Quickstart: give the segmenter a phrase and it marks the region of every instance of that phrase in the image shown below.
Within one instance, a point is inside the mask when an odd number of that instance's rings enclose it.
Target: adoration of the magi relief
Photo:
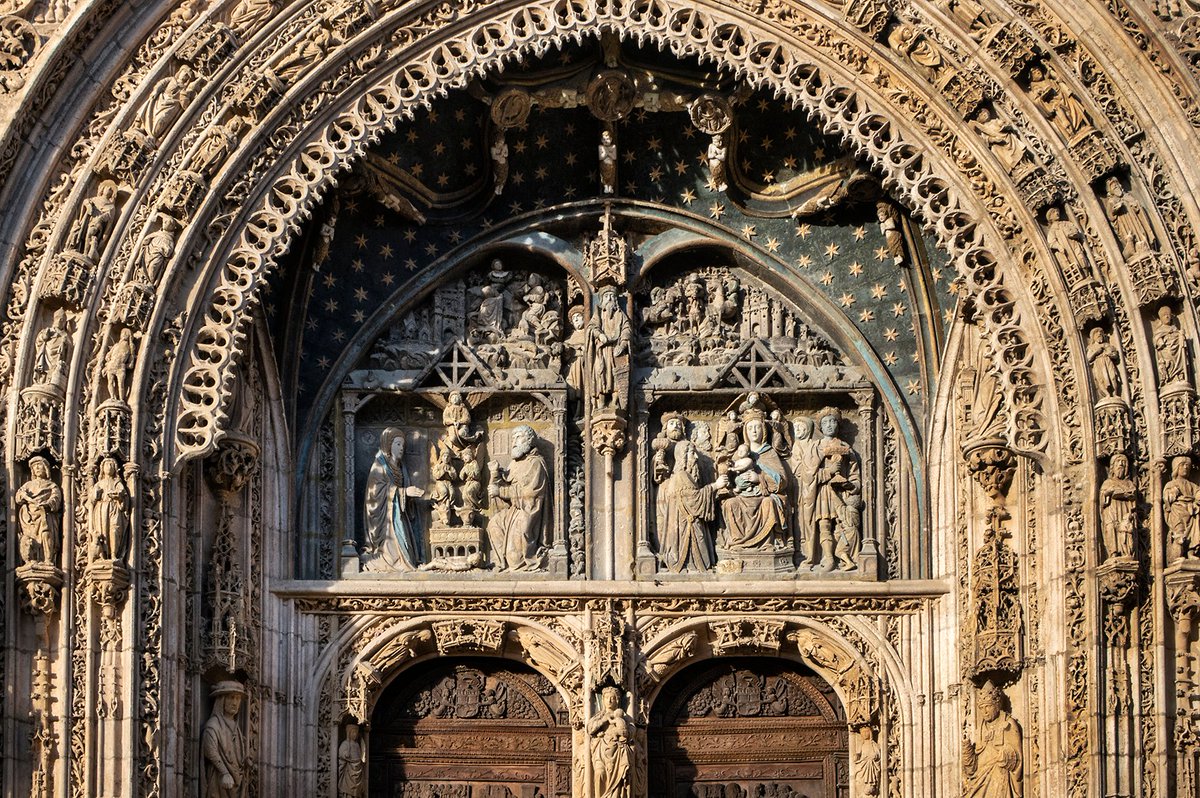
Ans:
[[[532,0],[33,0],[0,6],[0,413],[4,422],[0,534],[0,793],[25,798],[266,798],[1200,798],[1200,330],[1199,160],[1200,0],[1055,0]]]

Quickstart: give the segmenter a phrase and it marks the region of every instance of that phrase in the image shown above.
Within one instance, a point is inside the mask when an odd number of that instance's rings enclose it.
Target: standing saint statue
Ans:
[[[543,567],[545,550],[543,536],[549,517],[549,502],[550,476],[544,459],[536,447],[537,435],[531,427],[523,425],[512,431],[511,462],[507,468],[496,467],[487,492],[496,508],[488,522],[487,531],[493,565],[497,571],[522,571],[537,570]]]
[[[360,727],[356,724],[348,724],[346,728],[346,737],[339,746],[338,751],[339,774],[337,786],[339,798],[363,798],[365,791],[366,750],[360,739]]]
[[[1115,454],[1112,459],[1108,476],[1103,482],[1100,489],[1101,509],[1100,513],[1102,536],[1106,557],[1129,557],[1133,555],[1133,537],[1136,524],[1136,485],[1129,477],[1128,458],[1123,454]]]
[[[128,373],[135,363],[136,359],[136,352],[134,344],[132,330],[125,328],[120,332],[117,340],[106,355],[103,364],[103,375],[106,381],[110,399],[122,402],[127,401],[127,389]]]
[[[672,473],[663,480],[658,489],[657,500],[657,530],[660,561],[666,569],[675,573],[710,570],[716,562],[709,523],[715,518],[717,492],[727,487],[727,478],[723,475],[710,485],[702,485],[699,457],[695,444],[688,440],[680,440],[674,444],[674,467]]]
[[[1173,383],[1188,383],[1187,352],[1187,343],[1185,335],[1181,328],[1170,305],[1163,305],[1158,311],[1156,319],[1151,324],[1152,343],[1155,350],[1160,385],[1164,386]]]
[[[61,488],[51,480],[49,463],[44,457],[36,456],[29,461],[31,477],[17,491],[15,495],[19,523],[18,550],[24,564],[40,563],[57,566],[59,541],[60,519],[63,497]]]
[[[1121,379],[1118,365],[1119,357],[1117,350],[1109,340],[1103,328],[1095,327],[1089,331],[1086,356],[1090,366],[1093,383],[1099,398],[1106,398],[1118,396],[1121,386]]]
[[[35,341],[35,354],[34,383],[49,385],[59,389],[65,389],[67,380],[66,373],[71,350],[71,342],[65,310],[60,308],[53,313],[51,325],[39,332]]]
[[[634,760],[634,740],[635,724],[621,706],[621,692],[617,687],[609,685],[601,692],[602,710],[588,722],[587,731],[591,738],[593,798],[633,798]]]
[[[245,795],[244,767],[247,757],[245,742],[238,721],[238,716],[246,689],[237,681],[221,681],[213,687],[211,695],[215,702],[211,715],[204,726],[202,734],[202,750],[204,762],[202,793],[203,798],[240,798]]]
[[[111,457],[106,457],[101,461],[99,476],[92,488],[90,498],[90,538],[89,561],[116,560],[123,561],[127,553],[129,539],[128,534],[131,503],[130,495],[124,481],[120,478],[117,461]]]
[[[982,719],[975,742],[965,740],[963,769],[966,776],[963,793],[964,798],[1021,798],[1023,794],[1022,732],[1020,726],[1003,707],[1004,694],[993,683],[987,682],[979,691],[978,710]]]
[[[815,424],[811,418],[803,417],[793,422],[793,440],[790,464],[795,482],[794,499],[794,535],[803,559],[811,564],[818,561],[819,538],[815,514],[817,486],[817,477],[821,464],[821,441],[815,437]]]
[[[760,550],[783,546],[787,522],[784,500],[790,485],[787,468],[768,438],[767,417],[757,394],[752,394],[741,408],[741,419],[744,442],[733,455],[735,459],[730,468],[732,496],[724,498],[721,509],[725,527],[724,545],[733,550]]]
[[[424,542],[413,499],[423,497],[424,491],[412,484],[407,466],[403,462],[405,447],[404,431],[396,428],[386,428],[381,436],[380,449],[375,458],[368,476],[365,495],[366,551],[365,570],[414,570],[423,562]]]
[[[1189,456],[1179,456],[1172,460],[1172,479],[1164,486],[1162,495],[1163,509],[1169,534],[1168,549],[1168,559],[1173,560],[1188,556],[1195,557],[1200,555],[1200,504],[1198,500],[1200,489],[1190,478],[1191,460]]]
[[[621,407],[623,400],[622,392],[618,380],[618,359],[629,353],[630,327],[628,318],[619,305],[616,287],[606,287],[600,291],[600,307],[589,324],[586,352],[591,365],[591,390],[595,409]]]
[[[822,436],[819,444],[821,465],[817,475],[814,514],[822,548],[820,561],[815,560],[815,550],[809,564],[814,570],[831,571],[836,559],[838,567],[844,571],[855,570],[860,547],[861,527],[861,472],[858,459],[849,444],[836,436],[842,419],[836,410],[823,414],[818,423]]]

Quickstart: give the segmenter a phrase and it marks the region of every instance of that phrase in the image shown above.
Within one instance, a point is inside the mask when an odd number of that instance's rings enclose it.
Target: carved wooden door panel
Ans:
[[[404,672],[384,693],[373,714],[370,738],[369,795],[375,798],[565,798],[570,795],[571,738],[566,708],[550,682],[530,669],[514,663],[486,660],[442,660]]]
[[[844,712],[830,686],[809,670],[786,662],[756,659],[710,661],[690,667],[672,679],[654,705],[648,737],[649,791],[653,798],[842,798],[848,795],[848,732]]]

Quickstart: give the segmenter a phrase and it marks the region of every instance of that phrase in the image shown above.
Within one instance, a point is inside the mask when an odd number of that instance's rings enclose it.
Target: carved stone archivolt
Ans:
[[[183,7],[168,14],[97,106],[58,115],[80,125],[80,139],[50,133],[65,154],[56,175],[11,170],[9,207],[29,207],[27,230],[14,218],[7,240],[28,240],[15,265],[3,361],[23,377],[11,381],[10,518],[18,586],[37,616],[57,612],[60,576],[46,567],[51,515],[67,530],[49,564],[82,584],[81,563],[126,562],[142,575],[135,618],[160,618],[160,588],[184,556],[159,549],[183,514],[157,487],[177,456],[218,455],[258,285],[336,173],[404,109],[508,56],[537,51],[601,25],[709,58],[788,94],[880,168],[889,191],[919,213],[955,259],[988,341],[998,426],[960,453],[986,496],[1025,521],[1011,484],[1032,452],[1061,492],[1040,499],[1062,510],[1037,532],[1065,549],[1063,558],[1003,540],[1020,524],[975,524],[966,549],[986,578],[971,588],[974,629],[1019,633],[1011,611],[1066,565],[1064,621],[1046,607],[1046,634],[1067,644],[1063,719],[1071,746],[1089,753],[1066,764],[1068,794],[1088,789],[1087,763],[1123,755],[1096,751],[1103,700],[1086,663],[1099,632],[1139,670],[1141,716],[1180,718],[1172,740],[1133,722],[1120,732],[1149,754],[1140,795],[1186,793],[1196,765],[1188,567],[1197,545],[1188,522],[1195,440],[1192,284],[1176,276],[1195,244],[1175,158],[1160,158],[1177,133],[1145,137],[1146,113],[1129,111],[1127,76],[1138,67],[1104,70],[1117,51],[1157,65],[1152,87],[1182,129],[1195,114],[1178,74],[1187,67],[1187,14],[1168,4],[1100,9],[1131,34],[1130,43],[1094,51],[1040,2],[1002,10],[986,2],[902,9],[873,1],[802,10],[773,2],[751,12],[715,7],[537,5],[519,9],[315,7],[299,27],[273,3],[243,2],[232,8]],[[642,575],[779,573],[806,562],[867,578],[884,510],[874,500],[882,441],[896,435],[886,389],[860,404],[850,392],[818,397],[804,389],[765,391],[791,429],[775,486],[769,450],[751,454],[744,416],[724,486],[706,459],[722,409],[656,399],[642,419],[633,390],[624,409],[604,379],[626,364],[601,358],[601,393],[585,394],[587,347],[605,337],[600,294],[581,284],[555,309],[561,322],[577,306],[581,323],[556,330],[528,304],[517,324],[539,352],[562,345],[561,385],[516,412],[503,396],[534,392],[542,362],[508,334],[495,346],[517,356],[515,384],[348,385],[336,421],[371,412],[378,393],[403,394],[403,417],[355,428],[369,437],[336,463],[340,488],[364,488],[385,430],[402,429],[412,478],[414,520],[427,535],[413,571],[568,573],[567,562],[593,564],[587,508],[599,495],[588,468],[555,471],[574,441],[572,390],[619,412],[591,430],[589,446],[645,479],[628,503],[645,502],[630,565]],[[86,791],[92,768],[73,747],[90,722],[86,690],[71,685],[70,710],[53,673],[86,674],[85,652],[48,640],[11,659],[35,696],[34,794],[53,793],[54,757],[66,755],[72,789]],[[61,47],[54,26],[69,10],[58,2],[12,11],[0,28],[0,88],[19,93],[33,69],[45,69],[23,107],[43,110],[59,79],[53,68],[103,31],[104,13],[86,4]],[[1040,775],[1037,720],[1027,705],[1012,709],[1029,731],[1014,758],[1009,710],[979,712],[967,782],[982,796],[1016,771],[1031,790]],[[158,679],[161,624],[147,623],[132,649],[146,654],[127,723],[140,760],[120,766],[157,790],[165,782],[155,720],[167,705]],[[845,498],[822,519],[804,515],[809,442],[824,409],[840,411],[827,466]],[[692,123],[708,137],[703,167],[723,192],[738,169],[740,120],[725,127],[720,102],[692,107]],[[582,99],[601,117],[628,119],[646,106],[644,86],[614,73]],[[853,748],[855,781],[864,794],[894,794],[880,735],[866,730]],[[735,353],[726,381],[773,366],[782,380],[805,373],[787,347]],[[598,190],[622,191],[630,140],[620,129],[596,155]],[[358,565],[363,500],[356,495],[327,527],[354,541],[345,573]],[[513,144],[530,111],[519,96],[499,105],[493,118]],[[12,165],[35,120],[57,117],[30,109],[11,129],[2,161]],[[494,372],[477,339],[436,362]],[[614,302],[635,337],[642,322],[637,286],[624,286]],[[717,550],[729,517],[770,543]],[[117,571],[90,570],[101,606],[120,606]],[[1183,671],[1165,675],[1149,653],[1164,647],[1173,623]],[[471,420],[440,425],[436,414],[457,387]],[[495,631],[434,636],[412,644],[432,657],[441,640],[494,640]],[[552,488],[541,493],[519,464],[539,452]],[[495,157],[495,184],[511,186],[513,151]],[[689,342],[668,333],[662,354],[690,361]],[[154,398],[182,406],[181,423],[163,425]],[[782,520],[771,518],[772,490],[788,483]],[[385,52],[422,53],[420,65],[385,63]],[[684,417],[685,440],[666,434],[668,411]],[[1138,791],[1108,774],[1096,777],[1114,795]],[[1006,662],[1034,640],[993,646]],[[765,496],[722,497],[738,480]],[[665,480],[653,481],[660,423]],[[1173,618],[1147,609],[1166,594]],[[1139,364],[1155,363],[1157,386],[1147,384]],[[1162,479],[1149,477],[1149,457],[1163,459]],[[1035,657],[1021,665],[1029,679],[1044,670]],[[1034,684],[1006,688],[1018,705]],[[1182,51],[1171,54],[1153,12]],[[758,386],[739,385],[734,411]],[[205,592],[203,615],[226,599]],[[204,584],[235,585],[226,569]],[[187,316],[182,343],[168,325]],[[69,710],[71,736],[54,731]],[[609,301],[610,333],[623,326]],[[982,620],[1007,606],[1010,620]],[[186,309],[180,296],[210,297]],[[680,362],[660,375],[699,366]]]

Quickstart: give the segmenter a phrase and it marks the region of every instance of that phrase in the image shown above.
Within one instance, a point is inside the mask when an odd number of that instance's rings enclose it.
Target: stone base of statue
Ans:
[[[85,576],[91,587],[94,599],[99,606],[115,609],[119,608],[124,601],[130,582],[130,574],[128,568],[119,560],[97,560],[87,566]]]
[[[131,411],[129,405],[118,399],[108,399],[97,409],[97,423],[94,434],[96,456],[115,456],[127,462],[131,427]]]
[[[1175,381],[1160,389],[1160,419],[1164,431],[1165,445],[1164,456],[1171,457],[1186,455],[1190,454],[1197,440],[1196,395],[1191,386],[1184,382]]]
[[[63,582],[64,574],[60,569],[49,563],[34,562],[23,565],[15,569],[15,576],[23,591],[21,595],[23,603],[32,614],[51,616],[57,611],[61,586]]]
[[[1138,572],[1140,567],[1137,559],[1133,557],[1111,557],[1098,567],[1096,571],[1101,593],[1106,602],[1116,604],[1125,602],[1131,595],[1136,584]]]
[[[429,532],[431,558],[430,562],[422,566],[422,570],[457,571],[475,570],[483,567],[485,561],[484,552],[485,530],[476,526],[465,526],[451,527],[434,523]]]
[[[880,556],[877,542],[874,538],[863,540],[860,552],[857,559],[857,576],[863,580],[877,581],[879,577],[879,570]]]
[[[38,384],[22,390],[17,422],[17,450],[19,458],[24,459],[38,453],[47,453],[55,458],[61,458],[62,442],[62,415],[64,395],[62,386],[54,384]]]
[[[1164,571],[1164,579],[1167,590],[1168,605],[1172,613],[1177,619],[1187,612],[1200,612],[1200,558],[1175,559]]]
[[[627,419],[623,410],[616,408],[606,408],[592,412],[589,420],[588,435],[593,448],[603,456],[615,456],[625,447],[626,438]]]
[[[1095,406],[1095,424],[1098,456],[1104,457],[1126,452],[1130,442],[1130,412],[1124,400],[1119,397],[1106,397],[1098,401]]]
[[[758,550],[729,549],[717,547],[717,561],[716,570],[718,574],[733,574],[746,573],[755,574],[778,573],[790,573],[794,571],[794,550],[791,546],[780,548],[771,547]]]

